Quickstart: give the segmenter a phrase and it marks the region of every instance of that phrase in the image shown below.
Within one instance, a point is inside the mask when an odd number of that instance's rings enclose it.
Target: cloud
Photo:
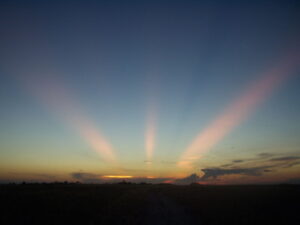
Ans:
[[[101,181],[101,175],[99,174],[88,173],[80,172],[74,172],[76,173],[72,173],[71,176],[73,178],[84,183],[101,183],[102,179]]]
[[[199,182],[201,178],[196,174],[194,173],[187,177],[179,179],[177,179],[173,182],[176,184],[181,184],[181,185],[185,184],[189,184]]]
[[[224,164],[220,166],[222,167],[229,167],[234,165],[234,163],[228,163],[230,164]]]
[[[215,168],[209,168],[203,169],[201,170],[205,173],[204,174],[201,178],[201,180],[206,180],[210,178],[214,178],[215,179],[220,176],[236,174],[245,175],[255,176],[259,176],[263,174],[267,168],[268,167],[254,167],[252,168],[239,168],[233,169]]]
[[[261,154],[257,154],[256,157],[251,158],[239,159],[232,160],[232,161],[226,164],[224,164],[220,167],[229,167],[239,163],[247,163],[252,162],[256,164],[267,163],[265,162],[272,163],[284,163],[288,164],[289,162],[293,162],[300,161],[300,156],[291,155],[283,156],[281,155],[283,154],[278,155],[269,153],[259,153]]]
[[[300,164],[300,156],[294,155],[287,155],[283,156],[274,154],[266,153],[262,153],[257,155],[257,157],[245,159],[241,159],[233,160],[228,164],[224,164],[221,166],[201,169],[204,174],[201,178],[201,182],[208,179],[216,179],[221,176],[228,175],[238,174],[239,175],[256,176],[260,176],[268,172],[273,172],[280,169],[289,168]],[[237,168],[236,164],[240,164]]]
[[[77,173],[72,173],[71,176],[77,180],[83,183],[116,183],[121,182],[124,180],[134,183],[146,183],[157,184],[161,183],[170,182],[174,184],[185,185],[198,182],[200,181],[200,177],[196,174],[192,174],[184,178],[178,179],[176,179],[168,177],[162,177],[158,178],[152,177],[139,177],[125,178],[127,179],[122,178],[118,178],[108,179],[103,176],[99,174],[88,173],[82,172],[75,172]]]
[[[300,156],[293,154],[294,155],[289,155],[265,153],[261,153],[251,158],[239,159],[240,158],[229,161],[226,165],[226,163],[221,166],[210,167],[201,169],[204,175],[201,177],[194,173],[186,177],[178,179],[170,177],[136,177],[126,178],[125,180],[129,182],[136,183],[151,183],[153,184],[169,182],[182,185],[204,181],[210,181],[226,175],[260,176],[264,175],[265,173],[274,172],[295,166],[300,164]],[[116,183],[120,182],[124,180],[124,178],[105,178],[103,174],[99,174],[84,172],[75,172],[71,174],[72,178],[79,181],[83,183]],[[131,169],[127,169],[123,168],[123,171],[125,171],[129,174],[135,173],[138,171]],[[173,164],[173,161],[161,161],[161,163],[166,164]]]
[[[279,157],[270,159],[269,161],[273,163],[277,163],[278,168],[279,167],[286,168],[294,167],[292,166],[299,165],[300,163],[300,157],[298,156],[286,156],[284,157]]]
[[[160,178],[156,178],[140,177],[135,177],[137,178],[132,178],[128,181],[135,183],[150,183],[154,184],[163,183],[168,180],[170,180],[170,178],[163,178],[165,177]]]
[[[259,153],[261,154],[257,154],[255,157],[242,159],[237,159],[233,160],[229,163],[222,165],[222,167],[229,167],[234,165],[235,164],[241,163],[245,163],[253,161],[259,161],[267,159],[274,156],[274,154],[268,153]]]
[[[170,179],[169,177],[167,178],[161,177],[163,178],[149,177],[141,177],[121,178],[107,178],[104,176],[100,174],[96,174],[84,172],[73,172],[75,173],[71,173],[71,177],[83,183],[116,183],[121,182],[124,180],[134,183],[154,183],[152,184],[162,183]]]
[[[289,168],[300,164],[300,161],[295,161],[297,162],[291,162],[287,163],[281,167],[285,168]]]
[[[236,163],[240,163],[245,161],[243,160],[234,160],[231,162]]]
[[[299,160],[300,158],[300,157],[296,156],[289,156],[285,157],[281,157],[275,158],[270,159],[270,161],[292,161]]]

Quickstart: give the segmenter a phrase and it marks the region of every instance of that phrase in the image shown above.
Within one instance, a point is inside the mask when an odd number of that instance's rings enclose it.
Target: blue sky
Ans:
[[[140,172],[146,168],[148,175],[163,176],[183,176],[193,172],[198,172],[205,167],[219,166],[224,161],[240,157],[250,157],[264,152],[293,155],[299,154],[300,123],[298,118],[300,111],[299,97],[300,93],[299,63],[293,64],[290,78],[281,83],[263,103],[258,106],[253,113],[206,153],[206,157],[197,162],[192,169],[182,171],[174,165],[187,147],[199,133],[220,115],[226,107],[242,94],[250,85],[260,79],[263,73],[275,67],[292,51],[296,51],[299,45],[299,3],[295,1],[128,1],[51,1],[1,1],[0,18],[0,62],[0,153],[3,171],[0,177],[13,179],[9,174],[13,171],[31,175],[40,170],[46,173],[67,175],[72,172],[81,171],[99,173],[124,173],[103,162],[101,154],[96,154],[86,141],[63,115],[59,94],[55,95],[59,103],[50,103],[40,96],[42,91],[32,91],[32,86],[53,89],[53,84],[59,84],[76,103],[76,107],[93,125],[113,147],[121,168],[134,168],[136,176],[145,176]],[[149,110],[156,115],[155,136],[151,168],[146,167],[145,133],[147,129],[147,117]],[[163,163],[169,161],[168,167]],[[48,80],[54,83],[49,86]]]

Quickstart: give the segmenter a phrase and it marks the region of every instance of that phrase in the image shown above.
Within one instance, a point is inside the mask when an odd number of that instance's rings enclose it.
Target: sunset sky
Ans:
[[[0,1],[0,182],[45,181],[111,182],[126,179],[136,182],[171,183],[183,184],[193,182],[216,184],[264,183],[300,181],[300,8],[300,2],[295,0],[273,1],[162,1],[110,1],[53,1],[35,1]]]

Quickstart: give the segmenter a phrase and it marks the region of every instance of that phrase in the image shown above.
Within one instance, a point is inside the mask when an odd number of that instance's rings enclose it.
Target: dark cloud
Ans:
[[[209,168],[203,169],[201,170],[205,173],[204,174],[201,178],[201,180],[206,180],[210,178],[214,178],[215,179],[220,176],[236,174],[254,176],[259,176],[263,174],[265,169],[267,169],[267,167],[254,167],[252,168],[235,168],[231,169],[217,168]]]
[[[264,160],[266,159],[274,156],[274,154],[268,153],[261,153],[256,156],[257,157],[242,159],[236,159],[231,161],[231,163],[227,164],[224,165],[227,166],[233,166],[235,164],[240,163],[244,163],[253,161],[257,161]]]
[[[300,164],[300,161],[296,161],[294,162],[290,162],[286,163],[281,167],[285,168],[289,168]]]
[[[191,174],[190,176],[180,179],[177,179],[173,182],[176,184],[189,184],[199,182],[201,178],[198,175],[194,173],[195,174]]]
[[[210,178],[216,179],[220,176],[236,174],[246,175],[255,176],[259,176],[263,174],[263,172],[266,172],[264,167],[259,167],[255,168],[248,168],[232,169],[216,168],[212,168],[202,169],[202,170],[205,174],[201,177],[194,173],[189,176],[185,177],[185,178],[173,180],[175,184],[185,185],[202,181],[205,181]]]
[[[263,174],[292,167],[300,164],[300,157],[296,155],[287,155],[283,156],[282,154],[279,155],[267,153],[259,153],[256,157],[245,159],[235,159],[228,163],[221,166],[205,168],[201,171],[205,174],[201,177],[194,173],[184,178],[178,179],[167,177],[158,178],[142,177],[137,177],[129,178],[125,179],[130,182],[137,183],[163,183],[167,181],[171,181],[176,184],[186,184],[195,183],[201,181],[217,179],[219,177],[227,175],[234,175],[257,176],[262,176]],[[71,174],[72,178],[84,183],[116,183],[125,180],[122,178],[117,179],[115,178],[107,179],[109,178],[103,178],[103,174],[98,174],[83,172],[75,172]],[[138,171],[130,169],[123,169],[130,174],[142,171]],[[169,164],[173,164],[175,162],[167,161],[161,161],[161,163]]]
[[[279,167],[285,168],[289,168],[300,164],[300,157],[298,156],[284,156],[286,157],[281,157],[273,158],[269,160],[271,163],[275,163],[275,165],[277,165]]]
[[[79,181],[85,183],[100,183],[102,182],[101,175],[99,174],[88,173],[80,172],[75,172],[71,174],[71,177],[74,178]]]
[[[162,183],[165,181],[170,180],[170,178],[157,178],[141,177],[125,178],[127,179],[121,178],[103,178],[101,174],[97,174],[82,172],[76,172],[71,174],[71,177],[83,183],[117,183],[122,181],[125,180],[129,182],[136,183],[151,183],[155,184],[158,183]]]
[[[231,162],[236,163],[240,163],[245,161],[243,160],[234,160]]]
[[[300,157],[296,156],[289,156],[285,157],[281,157],[275,158],[270,159],[270,161],[292,161],[299,160],[300,158]]]
[[[231,160],[231,163],[225,164],[219,167],[204,168],[202,170],[204,173],[200,180],[215,179],[221,176],[228,175],[236,174],[252,176],[260,176],[268,172],[272,172],[278,170],[295,166],[300,164],[300,157],[293,155],[287,156],[275,157],[275,154],[266,153],[258,154],[256,158]],[[243,165],[245,166],[236,167],[236,164]],[[244,164],[241,163],[247,163],[247,166]],[[255,166],[251,166],[251,164],[254,165]]]
[[[229,167],[234,165],[234,163],[228,163],[230,164],[224,164],[220,166],[222,167]]]
[[[135,183],[150,183],[154,184],[163,183],[166,181],[170,179],[171,178],[155,178],[139,177],[135,177],[137,178],[132,178],[128,181]]]

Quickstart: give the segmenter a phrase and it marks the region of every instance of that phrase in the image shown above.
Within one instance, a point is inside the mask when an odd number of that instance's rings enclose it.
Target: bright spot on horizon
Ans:
[[[103,178],[107,178],[120,179],[133,178],[133,176],[127,175],[107,175],[103,176]]]

